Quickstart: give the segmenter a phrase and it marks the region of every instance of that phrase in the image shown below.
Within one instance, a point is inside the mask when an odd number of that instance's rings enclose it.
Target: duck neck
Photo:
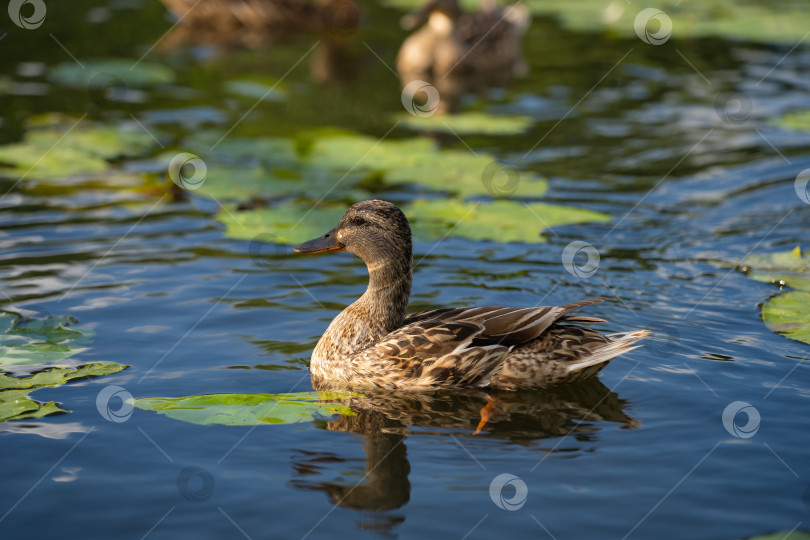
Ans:
[[[367,267],[369,272],[369,285],[364,294],[351,306],[355,314],[364,318],[363,322],[371,328],[384,335],[401,326],[406,314],[412,285],[412,269],[410,252],[408,258],[395,261],[390,260],[368,263]]]

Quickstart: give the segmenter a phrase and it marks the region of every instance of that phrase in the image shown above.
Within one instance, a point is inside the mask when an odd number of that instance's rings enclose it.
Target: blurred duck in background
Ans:
[[[313,54],[310,66],[313,79],[320,81],[340,79],[352,70],[346,67],[353,60],[345,48],[360,24],[361,14],[355,0],[160,0],[178,22],[162,44],[165,49],[189,43],[256,48],[290,41],[301,35],[310,35],[318,39],[318,45]]]
[[[485,0],[480,11],[466,13],[462,11],[457,0],[428,0],[421,9],[402,18],[402,27],[408,30],[418,29],[404,41],[397,58],[397,68],[404,87],[414,80],[426,81],[436,87],[441,97],[440,113],[453,112],[458,98],[463,92],[494,86],[506,86],[516,77],[526,73],[527,67],[522,52],[522,41],[530,23],[530,14],[524,6],[517,4],[502,8],[492,0]]]

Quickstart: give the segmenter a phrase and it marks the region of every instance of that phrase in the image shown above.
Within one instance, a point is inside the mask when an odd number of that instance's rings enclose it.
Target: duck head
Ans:
[[[428,0],[420,9],[403,17],[401,21],[401,27],[405,30],[411,31],[426,23],[432,14],[442,15],[450,20],[455,20],[461,13],[458,0]]]
[[[330,251],[347,251],[360,257],[370,269],[407,261],[409,268],[412,255],[411,231],[408,220],[401,210],[391,203],[379,200],[370,200],[356,203],[347,210],[337,226],[322,236],[294,247],[296,253],[316,253]]]

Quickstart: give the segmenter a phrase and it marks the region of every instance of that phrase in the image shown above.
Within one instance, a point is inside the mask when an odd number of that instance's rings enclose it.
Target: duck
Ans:
[[[519,4],[502,9],[491,0],[485,1],[480,11],[465,13],[461,11],[458,0],[428,0],[420,10],[403,18],[402,25],[407,30],[417,30],[404,41],[397,56],[397,67],[403,82],[422,79],[435,83],[451,75],[494,76],[502,81],[525,72],[525,62],[522,55],[522,40],[529,26],[530,17],[527,9]]]
[[[605,298],[592,298],[557,306],[513,307],[494,306],[441,308],[407,314],[412,284],[413,253],[411,228],[407,217],[395,204],[380,200],[368,200],[352,204],[335,227],[322,236],[295,246],[294,252],[304,254],[345,251],[360,257],[367,267],[369,280],[366,292],[333,319],[313,350],[310,366],[313,387],[319,390],[341,389],[357,391],[382,389],[391,390],[440,390],[471,389],[518,390],[553,386],[594,378],[613,358],[639,347],[635,344],[647,335],[647,330],[638,330],[605,335],[579,323],[607,322],[602,319],[576,314],[576,310],[602,302]]]

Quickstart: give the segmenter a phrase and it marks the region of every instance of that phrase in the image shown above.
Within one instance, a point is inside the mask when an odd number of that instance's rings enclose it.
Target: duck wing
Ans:
[[[402,326],[353,358],[355,376],[352,382],[357,386],[374,386],[390,388],[431,389],[477,386],[487,386],[504,361],[507,354],[513,347],[535,339],[541,335],[554,323],[578,308],[604,301],[600,298],[585,300],[566,305],[528,308],[489,307],[440,309],[421,312],[407,317]]]
[[[603,322],[602,319],[569,314],[579,308],[603,302],[606,298],[593,298],[558,306],[544,306],[517,308],[493,306],[470,308],[454,308],[430,310],[409,315],[404,322],[405,326],[415,323],[430,320],[447,323],[454,322],[474,323],[482,325],[483,329],[475,338],[476,344],[496,344],[512,346],[521,344],[535,339],[541,335],[554,323],[562,320],[570,322]]]

